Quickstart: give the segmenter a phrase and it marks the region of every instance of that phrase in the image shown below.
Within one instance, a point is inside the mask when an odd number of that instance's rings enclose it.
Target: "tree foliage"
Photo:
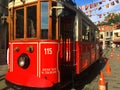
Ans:
[[[99,24],[100,25],[105,25],[118,24],[120,23],[120,14],[119,14],[111,13],[113,14],[109,14],[109,15],[105,17],[104,21]]]

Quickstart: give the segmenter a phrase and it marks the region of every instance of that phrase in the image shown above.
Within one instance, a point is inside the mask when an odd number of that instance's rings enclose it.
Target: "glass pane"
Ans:
[[[94,42],[95,40],[95,31],[96,30],[92,29],[91,34],[91,41]]]
[[[20,9],[16,11],[16,38],[24,38],[24,10],[22,9]]]
[[[85,41],[90,41],[90,35],[89,31],[90,29],[89,25],[87,25],[84,21],[82,24],[82,40]]]
[[[41,35],[42,39],[48,39],[48,2],[41,2]]]
[[[29,38],[36,37],[36,24],[37,26],[36,21],[36,16],[37,18],[36,13],[36,6],[30,6],[32,7],[27,7],[27,37]]]

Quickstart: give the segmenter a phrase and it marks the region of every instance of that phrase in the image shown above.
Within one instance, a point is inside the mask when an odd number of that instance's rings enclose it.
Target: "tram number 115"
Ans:
[[[45,55],[52,55],[53,51],[52,53],[52,48],[44,48],[44,51]]]

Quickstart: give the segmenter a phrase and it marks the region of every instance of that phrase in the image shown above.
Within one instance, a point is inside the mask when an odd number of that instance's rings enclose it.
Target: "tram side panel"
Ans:
[[[99,43],[96,43],[96,59],[97,61],[100,57],[100,47]]]
[[[93,63],[95,62],[95,49],[92,49],[91,46],[93,44],[88,43],[78,42],[76,42],[76,73],[79,74],[86,69]]]
[[[80,42],[76,42],[76,73],[79,74],[91,65],[97,60],[99,59],[99,45],[98,44],[88,43],[88,44]]]
[[[90,47],[91,47],[91,64],[95,62],[96,58],[96,50],[95,43],[92,43]]]
[[[76,74],[79,74],[86,69],[96,61],[99,57],[99,43],[96,41],[95,32],[96,27],[92,26],[92,24],[91,24],[85,20],[83,20],[80,18],[78,19],[77,17],[76,21],[77,25],[76,23],[76,30],[75,34],[76,38],[75,44],[76,54],[75,52],[76,59],[75,57],[76,65]]]

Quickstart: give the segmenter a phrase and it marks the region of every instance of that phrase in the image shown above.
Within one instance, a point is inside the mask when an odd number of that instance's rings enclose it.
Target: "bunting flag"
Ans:
[[[95,4],[94,2],[94,7],[97,7],[98,6],[98,2],[96,2]]]
[[[103,8],[104,7],[109,8],[111,4],[112,7],[113,6],[116,4],[114,3],[119,4],[119,0],[108,0],[111,1],[106,4],[102,5],[104,1],[105,2],[107,0],[101,0],[103,1],[93,3],[91,4],[84,5],[79,8],[84,11],[85,10],[96,8],[99,6],[97,5],[101,6],[101,4]],[[97,9],[100,10],[102,9]]]
[[[89,5],[85,5],[85,10],[88,10]]]
[[[117,4],[118,2],[119,4],[119,0],[115,0]]]
[[[98,10],[101,10],[102,8],[103,7],[99,7]]]
[[[105,2],[107,0],[102,0],[102,2]]]
[[[82,6],[82,10],[86,9],[85,8],[85,6]]]
[[[99,18],[102,18],[102,14],[98,14]]]
[[[104,16],[106,16],[105,12],[103,15]]]
[[[84,5],[79,7],[82,11],[83,9],[84,14],[85,13],[91,20],[93,16],[94,18],[94,16],[102,19],[104,17],[110,14],[111,15],[111,19],[114,19],[114,15],[113,17],[112,13],[115,12],[117,11],[111,11],[98,14],[95,12],[99,11],[104,10],[102,9],[108,9],[116,5],[120,4],[120,1],[119,3],[120,0],[109,0],[110,1],[106,0],[101,0],[100,2],[96,2],[91,4]],[[101,23],[99,22],[94,22],[97,23]],[[120,11],[119,14],[120,16]],[[107,11],[108,10],[106,10],[106,11]],[[93,14],[93,12],[94,12],[94,13]]]
[[[90,8],[94,8],[94,4],[90,4]]]
[[[106,4],[106,8],[109,8],[109,4],[110,3]]]
[[[98,3],[101,4],[102,4],[102,0],[101,2]]]
[[[111,6],[114,6],[115,4],[113,0],[111,3]]]

